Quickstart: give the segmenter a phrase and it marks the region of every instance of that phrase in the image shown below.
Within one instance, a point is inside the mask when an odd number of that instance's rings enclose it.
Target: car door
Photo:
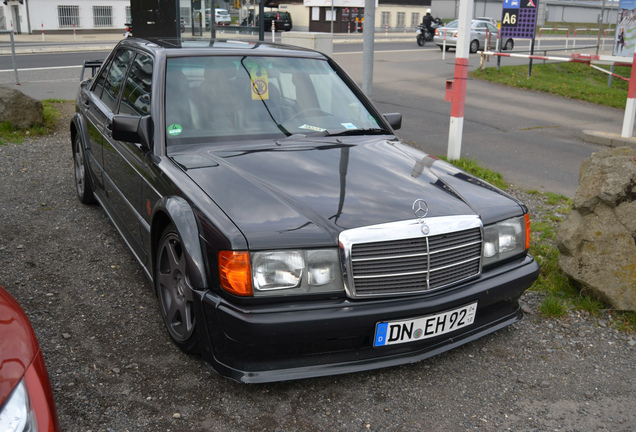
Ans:
[[[141,116],[149,114],[152,76],[152,59],[147,55],[126,50],[126,54],[122,56],[122,62],[114,61],[111,70],[107,77],[107,84],[103,91],[109,95],[102,98],[109,103],[109,112],[103,129],[104,143],[103,155],[104,173],[103,177],[105,194],[112,213],[111,217],[130,246],[142,263],[145,263],[146,255],[142,246],[141,201],[141,188],[144,169],[144,156],[147,150],[142,148],[141,144],[117,141],[112,138],[112,119],[115,114]]]
[[[106,61],[90,87],[80,93],[81,104],[83,105],[83,112],[86,124],[88,139],[86,151],[87,161],[89,169],[92,173],[92,178],[95,183],[95,188],[98,193],[103,190],[103,183],[102,179],[103,171],[103,139],[102,134],[108,115],[109,110],[108,105],[102,101],[102,97],[108,74],[115,59],[121,59],[119,50],[115,55],[109,57]]]
[[[479,42],[481,48],[485,47],[485,45],[486,35],[488,30],[487,23],[485,22],[477,22],[475,26],[474,27],[474,31],[476,34],[476,38]]]

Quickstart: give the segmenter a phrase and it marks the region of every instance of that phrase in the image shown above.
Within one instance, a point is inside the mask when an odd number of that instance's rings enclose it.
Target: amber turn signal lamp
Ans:
[[[531,224],[529,216],[530,215],[526,213],[524,219],[525,217],[525,231],[526,235],[525,240],[525,248],[527,251],[530,247],[531,228]]]
[[[220,251],[218,257],[218,261],[221,287],[225,290],[233,294],[241,296],[250,296],[253,294],[250,259],[249,253],[244,251]]]

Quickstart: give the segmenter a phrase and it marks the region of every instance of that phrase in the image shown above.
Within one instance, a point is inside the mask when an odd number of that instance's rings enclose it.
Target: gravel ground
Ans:
[[[521,322],[461,348],[416,364],[371,372],[267,385],[242,385],[218,376],[198,357],[182,354],[169,340],[160,317],[155,297],[139,266],[99,206],[84,206],[76,200],[68,124],[74,106],[62,104],[64,114],[56,134],[15,145],[0,146],[0,282],[20,301],[31,320],[43,350],[55,394],[62,431],[412,431],[420,430],[548,431],[633,431],[636,424],[636,336],[613,330],[607,315],[599,319],[575,312],[560,320],[546,320],[536,313],[540,295],[527,291],[522,304],[526,315]],[[532,210],[546,205],[536,196],[522,196]]]

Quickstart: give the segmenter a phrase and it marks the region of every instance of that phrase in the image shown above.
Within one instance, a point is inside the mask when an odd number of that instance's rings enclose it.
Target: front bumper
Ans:
[[[312,302],[281,303],[276,305],[236,306],[208,291],[202,298],[202,318],[206,321],[209,344],[204,343],[203,354],[206,361],[219,373],[241,382],[258,383],[289,380],[362,371],[414,362],[433,356],[471,341],[518,321],[521,316],[517,299],[538,278],[539,266],[531,256],[522,259],[483,273],[479,278],[452,288],[424,295],[385,299],[357,300],[342,298]],[[410,343],[373,348],[375,325],[380,321],[392,321],[427,316],[456,308],[477,301],[478,303],[474,324],[450,333]]]

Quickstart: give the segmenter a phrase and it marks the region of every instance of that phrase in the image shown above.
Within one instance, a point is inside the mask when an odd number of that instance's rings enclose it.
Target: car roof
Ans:
[[[326,59],[323,53],[300,47],[264,42],[221,39],[196,39],[174,38],[151,38],[143,39],[134,37],[123,39],[117,47],[135,47],[155,53],[163,52],[166,57],[221,55],[250,55],[271,56],[306,57]]]

